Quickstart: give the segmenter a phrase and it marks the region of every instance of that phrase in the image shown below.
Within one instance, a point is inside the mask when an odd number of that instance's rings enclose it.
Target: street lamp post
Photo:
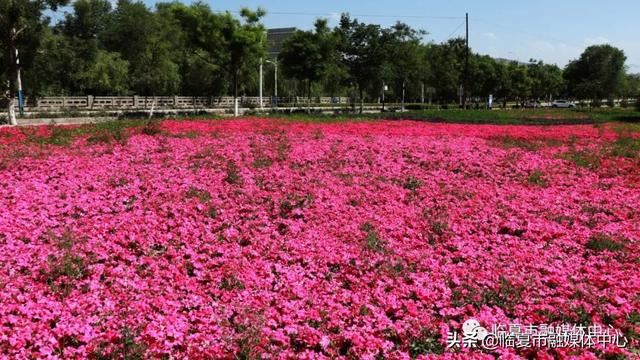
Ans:
[[[270,63],[274,65],[274,95],[275,105],[277,108],[278,104],[278,61],[276,57],[274,61],[268,60],[265,61],[268,63]]]
[[[259,69],[259,106],[260,110],[263,110],[263,60],[261,56],[260,60]]]

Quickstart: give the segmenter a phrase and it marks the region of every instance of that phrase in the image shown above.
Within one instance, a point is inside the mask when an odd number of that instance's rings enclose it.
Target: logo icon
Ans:
[[[476,341],[481,341],[485,339],[488,334],[487,329],[481,326],[478,320],[471,318],[464,322],[463,327],[463,336],[466,338],[472,339]]]

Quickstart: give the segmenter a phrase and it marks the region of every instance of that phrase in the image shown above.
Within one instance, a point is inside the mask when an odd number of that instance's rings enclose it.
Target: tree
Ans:
[[[99,50],[93,62],[81,72],[78,75],[79,81],[82,85],[86,93],[94,95],[119,95],[127,92],[128,88],[128,71],[129,63],[121,59],[119,54],[105,51]]]
[[[615,93],[622,82],[625,70],[625,65],[626,57],[623,51],[612,46],[608,45],[595,45],[587,48],[582,54],[579,59],[571,61],[565,69],[565,78],[567,82],[569,93],[574,96],[585,99],[590,98],[597,102],[605,98],[611,98]]]
[[[527,66],[514,61],[508,64],[508,71],[510,82],[511,95],[517,100],[523,100],[527,98],[531,95],[531,79],[529,75]]]
[[[531,59],[528,65],[528,73],[531,79],[531,93],[534,98],[539,99],[551,98],[553,96],[557,96],[562,90],[564,86],[563,72],[558,66],[549,64],[544,64],[544,62],[540,60],[538,61]]]
[[[16,60],[16,53],[18,49],[25,50],[25,53],[36,50],[43,30],[46,26],[46,22],[42,17],[43,12],[48,9],[55,10],[60,6],[65,5],[69,0],[4,0],[0,2],[0,48],[5,49],[5,63],[9,65],[5,69],[5,76],[9,79],[8,99],[9,115],[11,124],[17,124],[15,116],[15,95],[17,91],[17,86],[19,67],[25,64],[25,60],[29,57],[24,57],[20,65]]]
[[[164,19],[150,11],[142,2],[132,2],[128,0],[118,0],[117,9],[113,12],[108,28],[104,34],[104,40],[107,50],[120,53],[121,57],[129,63],[129,75],[132,89],[139,94],[149,95],[174,93],[180,88],[180,77],[178,65],[174,62],[172,42],[173,31]]]
[[[74,75],[81,62],[76,55],[76,53],[68,37],[56,33],[50,28],[46,28],[43,32],[39,47],[32,61],[22,74],[30,96],[48,95],[49,96],[62,96],[67,95],[73,92],[77,85]]]
[[[436,89],[437,96],[440,100],[449,101],[457,98],[461,78],[464,67],[465,39],[457,38],[448,41],[442,44],[428,44],[426,50],[426,57],[431,70],[429,83]]]
[[[422,55],[420,42],[422,37],[427,32],[421,31],[416,31],[406,24],[398,22],[390,28],[383,31],[383,39],[382,43],[385,49],[385,64],[383,73],[387,79],[394,83],[396,89],[400,89],[402,107],[404,110],[406,84],[409,80],[418,78],[420,75]]]
[[[469,75],[470,83],[467,87],[468,92],[472,95],[486,98],[490,95],[495,93],[499,86],[498,70],[497,69],[498,65],[494,59],[488,56],[483,56],[474,54],[470,56],[469,67]]]
[[[341,18],[337,33],[339,37],[339,50],[341,54],[341,59],[347,71],[352,82],[357,86],[360,100],[360,112],[363,113],[364,103],[364,92],[380,85],[382,69],[385,59],[383,40],[381,29],[379,25],[359,23],[356,19],[352,20],[347,14],[343,14]]]
[[[260,58],[265,57],[266,47],[265,36],[266,32],[260,20],[266,13],[261,9],[254,11],[244,8],[240,11],[242,21],[235,18],[228,12],[221,14],[214,14],[206,4],[196,3],[188,7],[176,3],[171,10],[180,23],[184,30],[188,35],[193,53],[212,66],[224,70],[231,78],[234,97],[235,114],[238,115],[238,96],[240,79],[247,76],[248,72],[254,73]]]
[[[235,115],[238,116],[238,86],[240,77],[246,74],[246,69],[256,69],[256,60],[264,57],[266,52],[266,41],[265,37],[266,31],[263,26],[259,21],[267,13],[263,10],[259,9],[255,12],[245,8],[241,10],[241,16],[244,22],[240,22],[234,18],[227,12],[223,18],[222,35],[223,42],[221,46],[224,52],[221,57],[221,62],[222,66],[231,76],[233,80],[233,88],[235,108]]]
[[[326,19],[318,19],[315,24],[315,31],[296,31],[283,45],[281,53],[279,54],[285,75],[289,76],[302,81],[306,81],[308,101],[308,106],[310,106],[311,100],[311,91],[312,83],[320,81],[329,74],[331,64],[334,59],[336,50],[331,31],[328,27]]]

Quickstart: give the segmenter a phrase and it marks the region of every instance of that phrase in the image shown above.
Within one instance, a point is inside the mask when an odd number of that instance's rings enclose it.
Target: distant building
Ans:
[[[270,58],[276,58],[281,51],[283,43],[297,30],[294,26],[289,28],[283,28],[267,29],[267,50]]]

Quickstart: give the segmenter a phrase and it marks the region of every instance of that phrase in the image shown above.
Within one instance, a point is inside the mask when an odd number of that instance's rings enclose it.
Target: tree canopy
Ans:
[[[67,0],[0,0],[0,46],[4,55],[0,60],[2,81],[10,80],[14,91],[16,68],[13,56],[15,49],[19,49],[23,83],[28,95],[215,95],[257,95],[259,62],[266,59],[266,30],[261,23],[265,10],[240,9],[239,15],[215,11],[202,1],[187,5],[177,2],[157,3],[153,9],[138,0],[120,0],[114,5],[108,0],[75,0],[71,11],[54,25],[44,16],[45,12],[67,4]],[[363,102],[381,100],[383,85],[389,86],[385,94],[390,101],[419,101],[426,89],[439,103],[457,103],[465,69],[466,48],[464,39],[454,38],[441,43],[424,42],[425,32],[400,22],[388,27],[363,22],[344,13],[336,27],[330,28],[327,19],[318,19],[311,30],[296,31],[284,44],[278,60],[281,65],[280,96],[349,96]],[[608,45],[589,46],[579,58],[569,63],[565,69],[535,59],[525,63],[495,59],[489,56],[470,52],[465,95],[471,99],[485,99],[490,95],[503,100],[548,99],[562,96],[577,99],[609,99],[615,97],[638,97],[640,93],[639,76],[627,73],[624,51]],[[264,87],[268,94],[274,87]]]

